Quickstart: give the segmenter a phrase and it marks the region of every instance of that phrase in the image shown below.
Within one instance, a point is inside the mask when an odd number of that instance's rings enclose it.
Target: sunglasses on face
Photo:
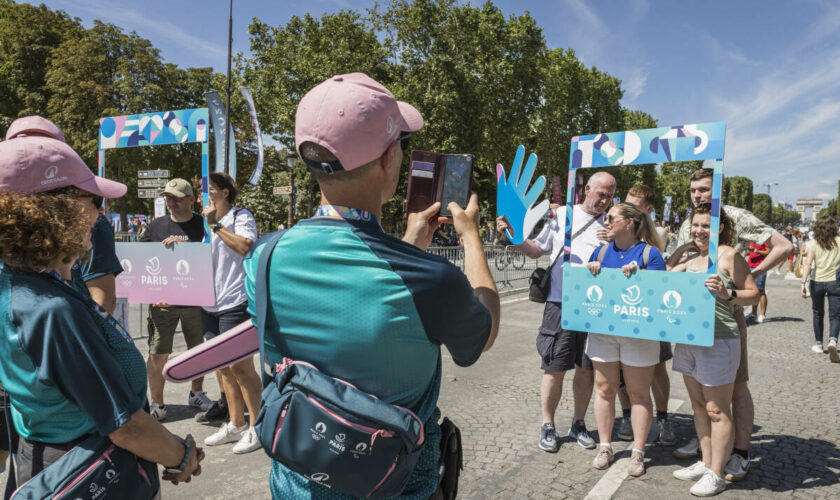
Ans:
[[[609,224],[613,224],[614,222],[618,222],[623,220],[627,220],[624,218],[618,218],[611,215],[608,215],[607,217],[607,221]]]
[[[410,143],[411,133],[404,133],[399,136],[400,146],[403,151],[408,151],[408,150]]]

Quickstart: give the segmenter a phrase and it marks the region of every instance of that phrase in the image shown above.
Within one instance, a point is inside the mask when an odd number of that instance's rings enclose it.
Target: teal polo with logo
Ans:
[[[439,424],[440,412],[436,407],[441,379],[440,345],[446,346],[456,364],[468,367],[479,358],[491,330],[491,316],[478,300],[464,274],[449,262],[384,233],[374,216],[366,220],[314,218],[299,222],[278,241],[267,267],[267,298],[255,297],[255,276],[262,247],[260,241],[244,263],[249,310],[255,322],[256,300],[268,300],[265,334],[265,353],[272,366],[286,357],[311,363],[328,375],[348,381],[361,390],[414,411],[425,424],[425,448],[419,462],[400,498],[426,500],[435,490],[440,480]],[[273,498],[310,499],[350,499],[302,477],[275,461],[272,465],[270,481]]]

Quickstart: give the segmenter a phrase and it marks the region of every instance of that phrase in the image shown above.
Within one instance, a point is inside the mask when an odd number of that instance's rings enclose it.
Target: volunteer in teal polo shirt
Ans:
[[[271,366],[286,357],[311,363],[324,373],[347,381],[385,401],[408,408],[425,422],[425,449],[400,498],[426,499],[439,494],[440,470],[440,412],[436,407],[441,382],[441,345],[445,346],[458,366],[469,366],[493,343],[499,324],[499,300],[481,245],[478,229],[478,200],[474,194],[466,209],[451,203],[454,223],[466,251],[464,273],[444,259],[424,252],[441,220],[437,216],[439,204],[409,216],[407,234],[401,241],[386,234],[379,225],[383,204],[394,195],[409,132],[421,129],[424,120],[413,106],[395,100],[388,90],[364,74],[337,75],[312,89],[301,101],[296,118],[297,151],[319,183],[322,194],[321,205],[313,217],[295,224],[276,244],[267,266],[267,297],[255,297],[255,275],[263,245],[259,242],[245,264],[249,311],[254,319],[257,300],[268,300],[265,330],[265,352]],[[339,499],[350,498],[309,480],[274,461],[269,482],[274,499]]]

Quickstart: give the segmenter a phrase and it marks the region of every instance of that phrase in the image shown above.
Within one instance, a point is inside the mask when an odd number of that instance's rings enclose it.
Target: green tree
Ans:
[[[770,196],[764,193],[759,193],[754,195],[753,200],[753,214],[765,223],[768,223],[770,219],[771,201]]]
[[[752,180],[746,177],[739,177],[728,177],[724,178],[723,195],[723,199],[725,204],[734,206],[752,211],[753,205],[753,184]]]
[[[656,182],[657,205],[660,199],[664,200],[664,196],[672,196],[672,212],[679,215],[682,219],[689,208],[693,207],[690,197],[690,184],[689,177],[696,170],[702,167],[702,161],[690,161],[686,162],[670,162],[661,164]]]
[[[830,200],[828,206],[820,210],[817,215],[818,217],[829,216],[837,219],[837,209],[838,199],[837,198]]]
[[[9,0],[0,0],[0,130],[5,131],[11,121],[21,116],[36,114],[47,116],[47,104],[51,94],[45,85],[45,80],[50,58],[57,47],[67,40],[80,38],[84,30],[78,19],[70,18],[64,11],[52,11],[44,5],[17,4]]]

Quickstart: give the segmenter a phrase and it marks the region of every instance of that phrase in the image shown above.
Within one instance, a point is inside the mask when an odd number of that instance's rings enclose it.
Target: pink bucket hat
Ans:
[[[50,137],[28,136],[24,135],[0,142],[0,191],[11,191],[25,194],[49,191],[68,186],[74,186],[89,193],[107,198],[120,198],[128,191],[124,184],[95,176],[75,151],[62,141]]]
[[[312,142],[325,148],[338,158],[338,162],[326,163],[306,162],[311,166],[319,167],[329,174],[336,170],[350,170],[366,164],[382,155],[389,146],[398,139],[401,132],[415,132],[423,127],[423,118],[417,109],[407,103],[399,101],[382,85],[363,73],[351,73],[331,77],[309,91],[301,100],[297,110],[295,128],[296,149],[299,155],[301,143]]]
[[[65,139],[61,129],[52,122],[40,116],[34,115],[13,120],[6,133],[6,140],[12,139],[19,136],[26,135],[34,135],[38,134],[47,136],[65,142]]]

